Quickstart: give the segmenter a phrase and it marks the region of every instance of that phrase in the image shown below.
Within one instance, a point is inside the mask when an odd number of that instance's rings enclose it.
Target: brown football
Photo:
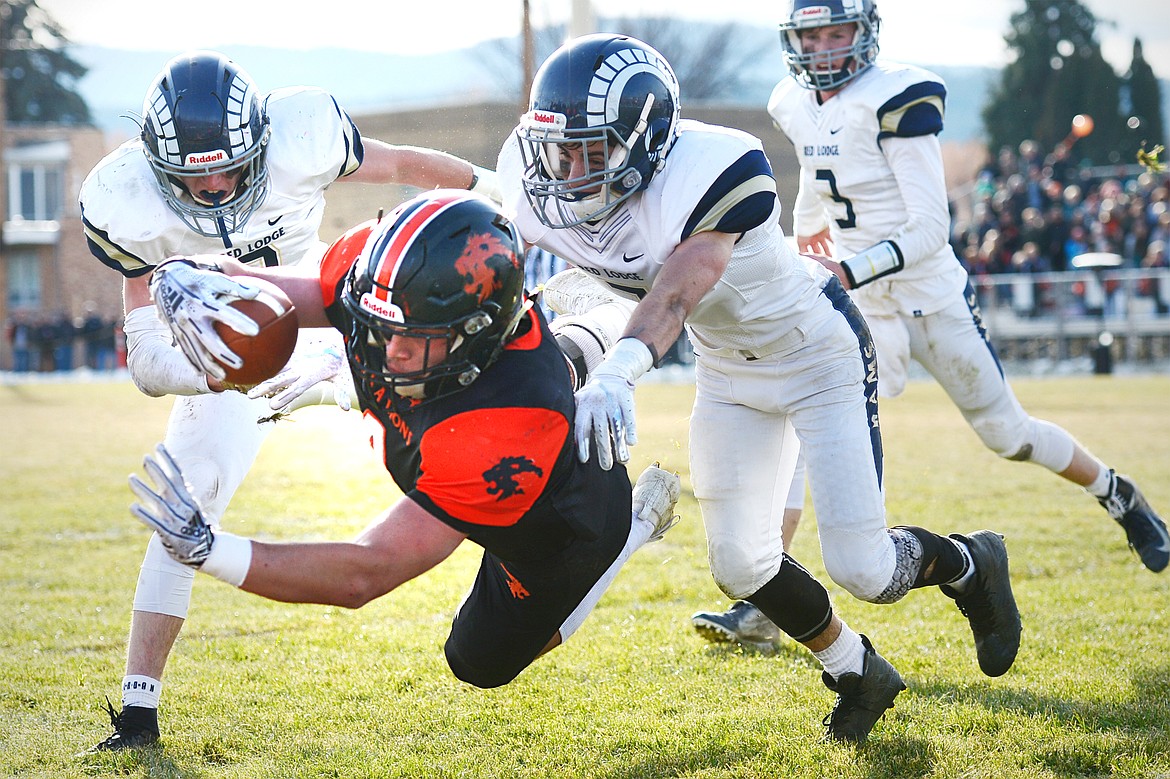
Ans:
[[[231,305],[257,322],[260,328],[255,336],[246,336],[219,322],[214,323],[216,331],[224,342],[244,362],[239,369],[223,366],[226,373],[223,383],[236,388],[249,388],[277,374],[287,363],[296,345],[298,332],[298,320],[295,308],[286,294],[273,283],[251,277],[247,282],[261,288],[261,292],[254,300],[236,300]]]

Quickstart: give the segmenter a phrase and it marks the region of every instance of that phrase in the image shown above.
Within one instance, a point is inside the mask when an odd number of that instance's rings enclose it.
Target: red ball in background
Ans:
[[[1094,129],[1094,122],[1091,116],[1086,114],[1078,114],[1073,118],[1071,127],[1072,133],[1075,137],[1080,138],[1086,137],[1092,133]]]
[[[255,299],[233,301],[230,305],[258,323],[260,330],[255,336],[246,336],[217,321],[214,326],[221,339],[242,361],[241,367],[234,368],[224,365],[225,374],[224,384],[239,388],[248,388],[274,376],[286,365],[296,345],[298,333],[298,318],[292,302],[280,288],[270,282],[256,278],[249,278],[246,282],[260,288],[261,292]]]

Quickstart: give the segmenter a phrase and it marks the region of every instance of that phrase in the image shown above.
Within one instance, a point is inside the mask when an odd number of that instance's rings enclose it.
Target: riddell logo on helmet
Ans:
[[[382,300],[367,292],[362,295],[360,301],[360,307],[364,310],[383,318],[393,322],[404,322],[404,317],[400,308],[397,306]]]
[[[209,152],[193,153],[187,155],[185,163],[185,166],[202,165],[210,165],[226,161],[230,159],[226,151],[219,150]]]
[[[794,21],[798,24],[806,24],[810,22],[830,21],[832,15],[831,10],[825,6],[812,6],[797,10],[794,14]]]
[[[563,130],[567,124],[567,117],[563,114],[557,112],[536,110],[530,110],[523,118],[524,123],[530,127],[536,127],[547,130]]]

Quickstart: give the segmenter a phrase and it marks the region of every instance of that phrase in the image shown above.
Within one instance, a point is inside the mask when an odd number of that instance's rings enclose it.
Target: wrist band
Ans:
[[[252,540],[224,532],[213,532],[213,541],[209,555],[200,567],[201,571],[238,588],[244,582],[250,568],[252,556]]]
[[[842,261],[841,264],[853,288],[857,288],[878,278],[902,270],[904,266],[904,259],[900,250],[894,242],[886,240],[870,247],[857,254]]]

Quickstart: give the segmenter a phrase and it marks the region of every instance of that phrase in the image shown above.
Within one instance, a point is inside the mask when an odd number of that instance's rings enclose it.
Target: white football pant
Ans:
[[[844,317],[836,312],[817,317],[805,341],[815,345],[757,359],[696,354],[696,398],[692,415],[690,438],[691,477],[706,528],[710,567],[716,583],[731,598],[744,599],[777,575],[782,558],[781,523],[799,450],[804,454],[825,566],[832,579],[861,600],[872,600],[888,587],[895,571],[896,550],[886,528],[883,498],[870,431],[864,385],[866,372],[857,337]]]

